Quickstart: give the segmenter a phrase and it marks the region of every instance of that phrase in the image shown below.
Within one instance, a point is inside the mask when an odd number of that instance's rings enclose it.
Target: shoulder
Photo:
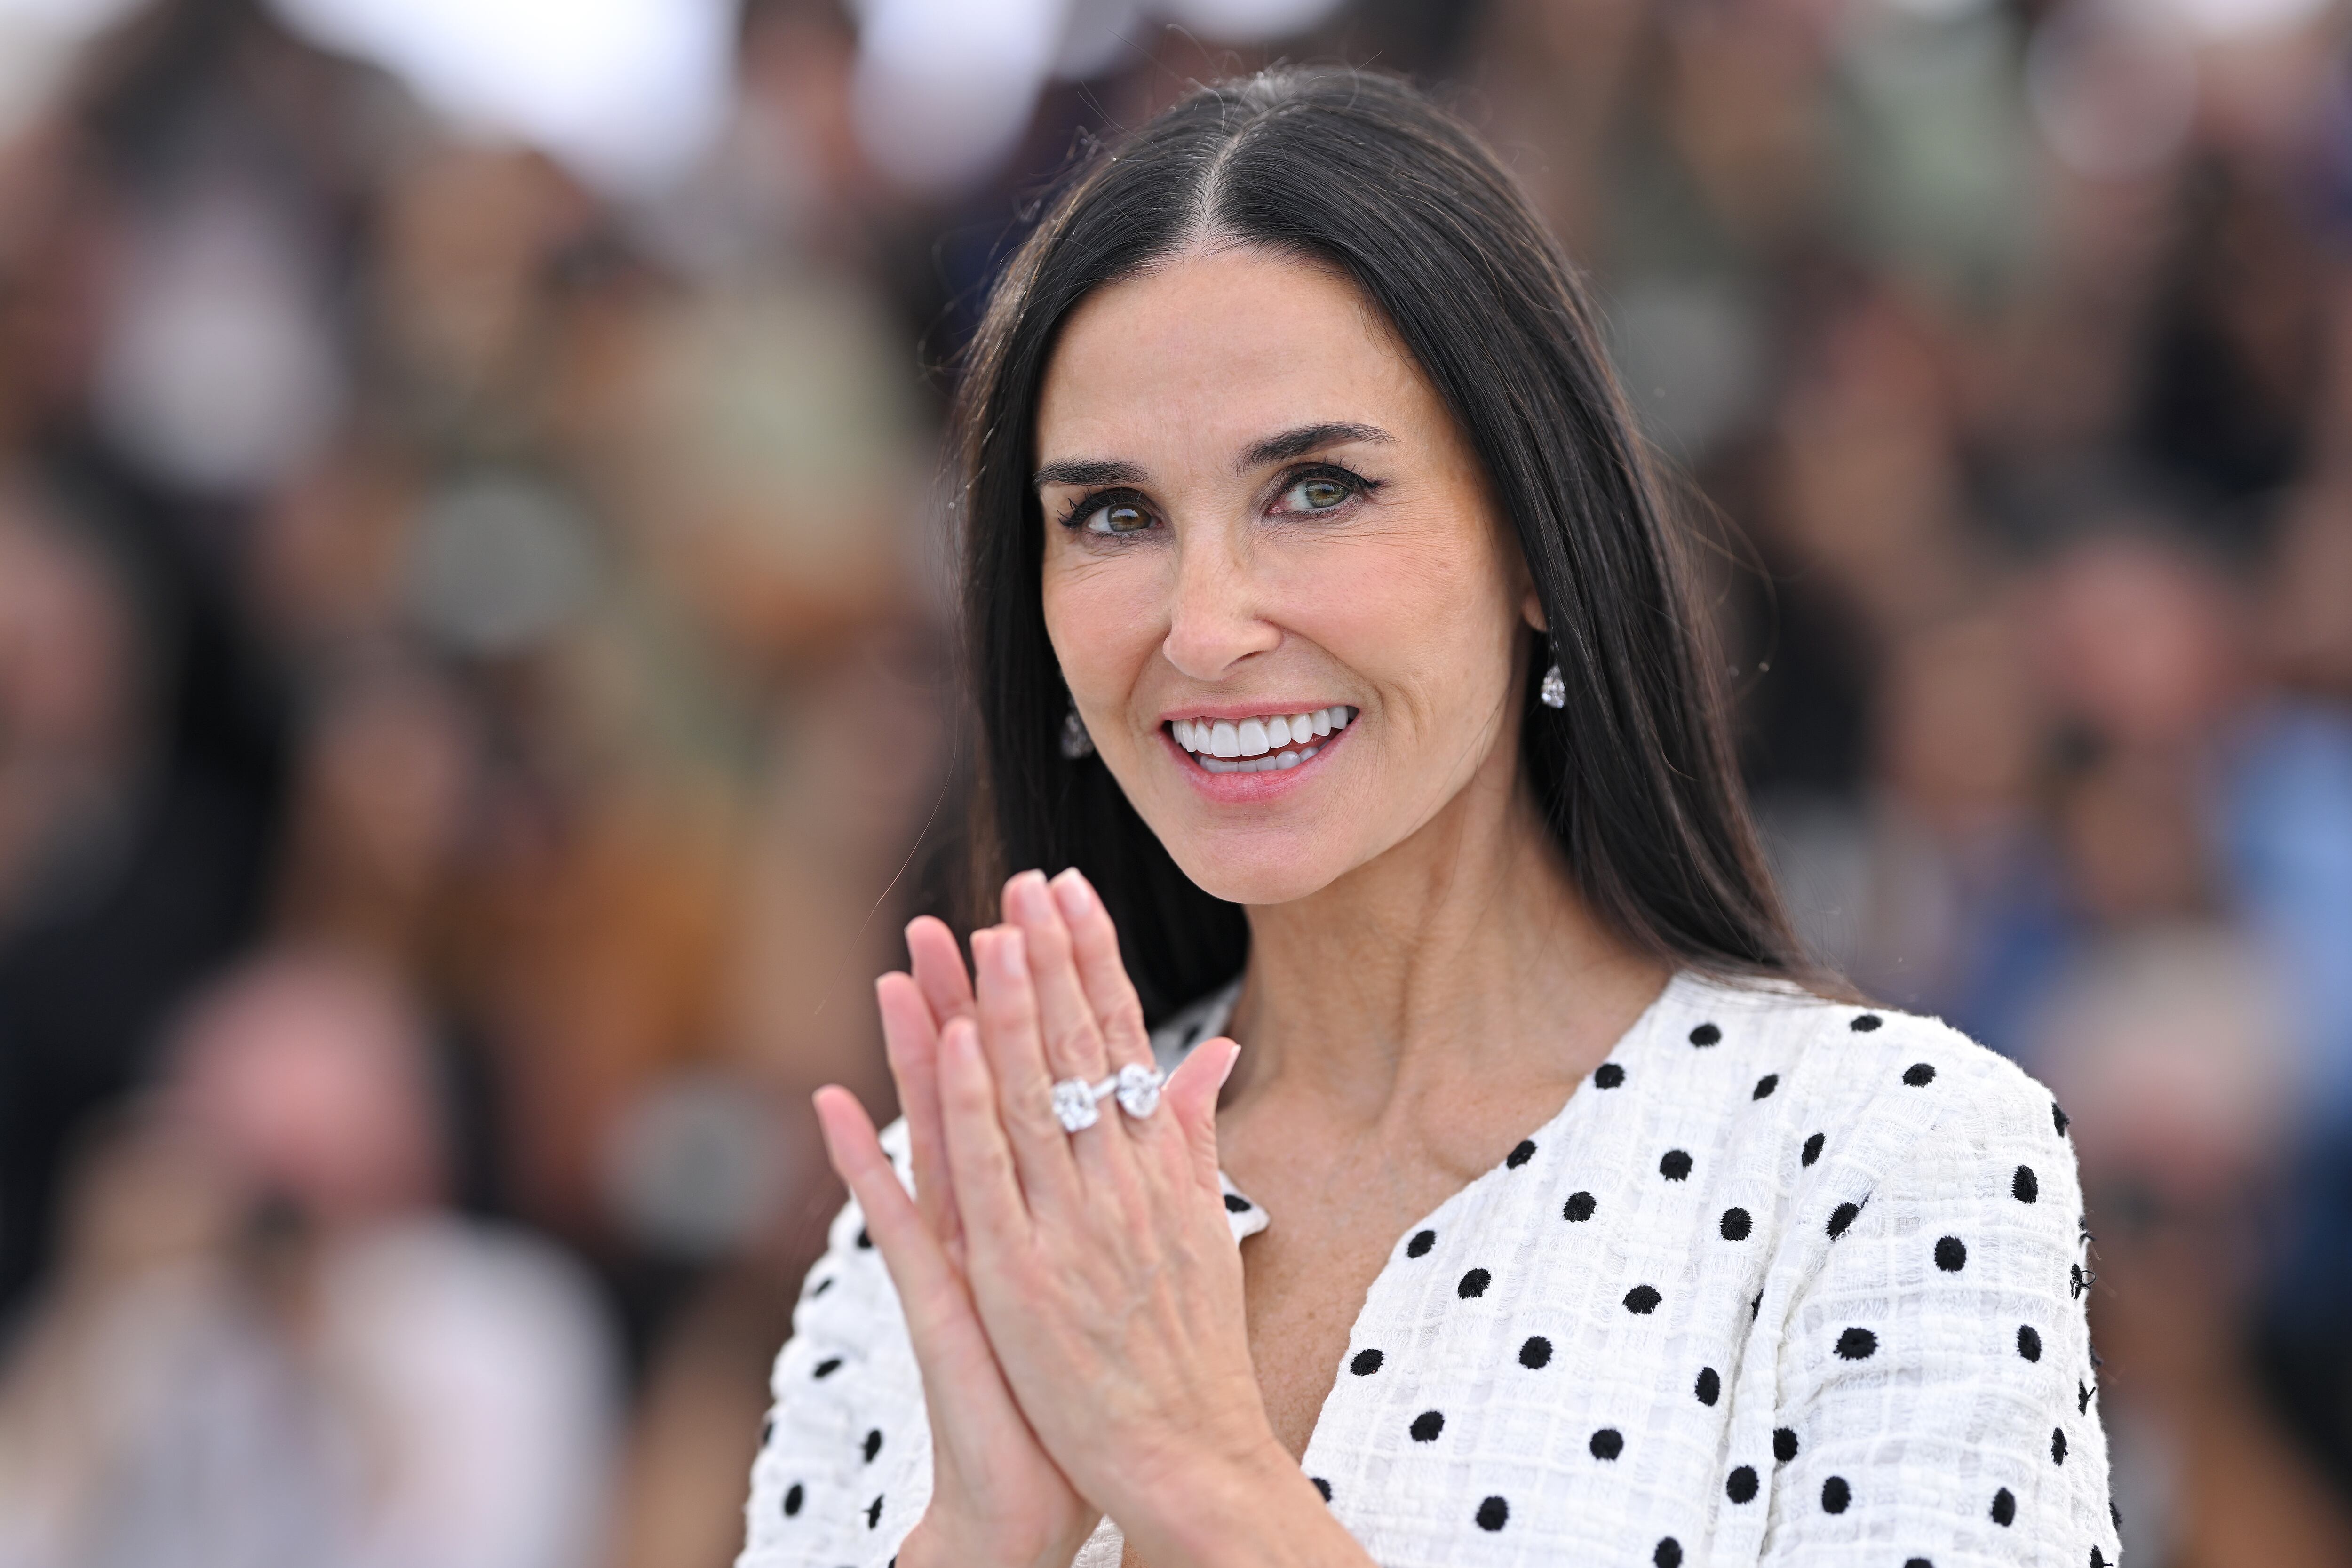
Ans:
[[[1822,1130],[1879,1133],[1892,1144],[1938,1128],[1979,1141],[2064,1137],[2068,1121],[2048,1090],[2015,1063],[1937,1017],[1888,1006],[1826,999],[1787,982],[1748,982],[1687,975],[1675,1020],[1698,1037],[1711,1026],[1729,1044],[1736,1037],[1742,1055],[1771,1068],[1774,1082],[1756,1087]]]

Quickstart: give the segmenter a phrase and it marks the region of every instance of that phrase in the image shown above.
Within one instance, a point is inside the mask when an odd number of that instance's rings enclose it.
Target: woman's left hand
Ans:
[[[1095,1125],[1069,1134],[1052,1111],[1051,1085],[1069,1077],[1095,1083],[1128,1064],[1153,1065],[1140,1007],[1120,962],[1113,923],[1091,888],[1074,868],[1050,882],[1034,871],[1013,878],[1003,892],[1006,924],[973,934],[977,1018],[953,1021],[940,1037],[939,1086],[944,1140],[974,1300],[1006,1377],[1039,1439],[1079,1490],[1136,1538],[1156,1535],[1161,1520],[1209,1492],[1281,1484],[1315,1497],[1271,1430],[1248,1351],[1241,1260],[1221,1195],[1214,1122],[1217,1094],[1239,1047],[1225,1038],[1199,1045],[1166,1083],[1159,1110],[1137,1119],[1105,1097]]]

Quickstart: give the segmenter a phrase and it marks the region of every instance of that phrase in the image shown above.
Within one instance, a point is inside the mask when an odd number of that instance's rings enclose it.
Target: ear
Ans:
[[[1520,605],[1521,615],[1526,623],[1540,634],[1548,634],[1549,626],[1539,596],[1531,582],[1526,588]]]

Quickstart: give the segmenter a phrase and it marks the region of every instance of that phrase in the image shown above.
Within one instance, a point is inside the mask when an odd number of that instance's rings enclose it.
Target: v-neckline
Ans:
[[[1609,1092],[1593,1088],[1593,1078],[1607,1065],[1624,1066],[1624,1056],[1653,1035],[1656,1025],[1701,980],[1696,971],[1685,966],[1676,969],[1584,1079],[1579,1081],[1550,1117],[1525,1135],[1525,1141],[1544,1142],[1553,1137],[1593,1094]],[[1238,997],[1243,979],[1239,977],[1180,1014],[1154,1036],[1154,1051],[1163,1068],[1171,1068],[1191,1047],[1223,1031]],[[1507,1153],[1446,1196],[1394,1238],[1351,1321],[1346,1343],[1355,1343],[1375,1293],[1389,1272],[1400,1242],[1424,1229],[1436,1228],[1440,1221],[1511,1168]],[[1236,1243],[1267,1226],[1274,1217],[1234,1183],[1221,1163],[1218,1172]],[[1314,1451],[1330,1410],[1331,1395],[1327,1392],[1300,1458]]]

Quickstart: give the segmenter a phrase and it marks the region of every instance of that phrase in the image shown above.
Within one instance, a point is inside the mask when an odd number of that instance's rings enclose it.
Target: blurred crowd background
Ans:
[[[2352,5],[2273,0],[0,0],[0,1568],[720,1568],[733,1556],[771,1360],[835,1204],[805,1097],[832,1079],[889,1109],[869,988],[909,915],[953,900],[969,736],[953,706],[939,426],[955,357],[994,268],[1059,169],[1196,81],[1277,58],[1370,62],[1434,84],[1496,140],[1592,280],[1628,392],[1685,484],[1738,696],[1743,761],[1808,937],[1873,994],[1947,1017],[2042,1077],[2069,1111],[2088,1191],[2092,1307],[2126,1552],[2147,1568],[2352,1563]]]

